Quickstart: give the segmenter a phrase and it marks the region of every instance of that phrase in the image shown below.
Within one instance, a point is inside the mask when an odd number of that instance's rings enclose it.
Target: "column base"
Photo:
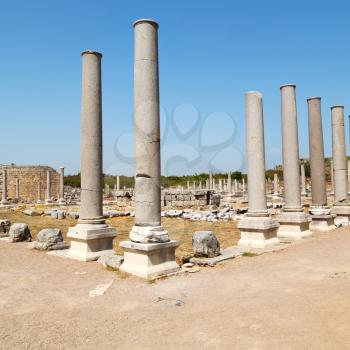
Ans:
[[[113,240],[116,236],[116,232],[115,228],[107,226],[106,224],[78,224],[74,227],[69,228],[67,235],[67,237],[71,239],[71,243],[70,248],[67,254],[67,257],[82,261],[93,261],[98,259],[102,255],[113,252]]]
[[[331,210],[331,213],[336,216],[334,220],[336,226],[341,226],[339,225],[345,226],[349,226],[350,212],[350,205],[339,205],[335,204]]]
[[[168,231],[164,230],[163,226],[140,226],[134,225],[129,235],[130,239],[133,242],[144,243],[146,244],[151,243],[164,243],[169,241],[170,239],[169,238]]]
[[[284,212],[276,216],[276,220],[278,221],[280,225],[278,231],[277,236],[280,242],[290,242],[302,239],[304,237],[312,235],[309,229],[310,220],[309,216],[302,212]]]
[[[120,268],[121,271],[143,278],[151,280],[173,273],[179,270],[179,267],[175,259],[175,250],[180,245],[178,241],[173,240],[165,243],[137,243],[130,241],[124,241],[120,242],[120,247],[124,248],[124,261]]]
[[[334,220],[334,215],[331,214],[331,211],[329,207],[325,206],[313,206],[310,208],[310,212],[312,221],[310,224],[310,231],[313,232],[328,232],[334,229],[335,229]]]
[[[278,221],[269,217],[248,217],[238,223],[238,227],[241,233],[241,237],[238,243],[238,246],[244,248],[266,248],[278,245],[279,241],[277,237],[277,232],[279,225]]]

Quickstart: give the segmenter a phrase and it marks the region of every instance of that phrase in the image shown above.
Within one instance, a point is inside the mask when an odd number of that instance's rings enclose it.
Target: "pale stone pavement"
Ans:
[[[206,268],[195,274],[174,277],[152,283],[148,283],[133,277],[123,279],[95,263],[84,263],[68,260],[29,250],[24,243],[12,244],[0,241],[0,349],[250,349],[350,349],[350,229],[339,229],[332,232],[311,237],[284,250],[255,257],[241,257],[222,264],[214,268]],[[98,294],[101,288],[108,288],[103,296],[89,297]],[[95,289],[100,284],[106,285]]]

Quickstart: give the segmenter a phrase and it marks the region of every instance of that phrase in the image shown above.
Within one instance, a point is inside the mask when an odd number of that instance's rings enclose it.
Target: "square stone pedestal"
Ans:
[[[345,226],[349,226],[350,210],[350,205],[337,205],[335,204],[331,210],[331,213],[335,215],[336,215],[334,222],[338,227],[340,225]]]
[[[279,225],[278,221],[273,219],[269,217],[248,217],[238,222],[238,227],[241,233],[241,237],[238,243],[238,246],[244,248],[265,248],[277,245],[280,243],[277,237],[277,232]]]
[[[284,212],[276,216],[276,220],[278,221],[280,225],[277,234],[277,236],[280,242],[290,242],[294,241],[299,240],[304,237],[312,235],[309,229],[309,225],[311,220],[309,216],[302,212]]]
[[[330,214],[327,214],[323,215],[311,215],[312,220],[310,224],[310,231],[313,232],[327,232],[332,230],[335,229],[334,220],[334,215]]]
[[[130,241],[124,241],[120,242],[120,247],[124,248],[124,261],[120,268],[121,271],[150,280],[173,273],[179,270],[179,267],[175,260],[175,250],[180,245],[178,241],[173,240],[165,243],[138,243]]]
[[[102,255],[113,252],[113,240],[116,235],[116,229],[103,224],[78,224],[74,227],[69,228],[67,237],[71,239],[71,244],[68,252],[67,257],[82,261],[90,261],[97,260]]]

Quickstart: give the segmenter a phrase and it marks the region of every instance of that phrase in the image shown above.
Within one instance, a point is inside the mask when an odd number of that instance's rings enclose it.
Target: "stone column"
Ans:
[[[151,279],[179,270],[175,260],[175,250],[179,244],[177,241],[170,241],[168,233],[162,226],[161,222],[160,155],[160,116],[159,93],[158,56],[158,24],[152,20],[142,19],[134,22],[135,38],[134,75],[134,112],[136,153],[135,214],[135,221],[130,236],[130,241],[120,242],[121,247],[125,249],[124,260],[120,270],[146,278]]]
[[[244,194],[246,191],[245,179],[243,177],[242,179],[242,193]]]
[[[219,184],[219,192],[222,193],[223,192],[223,188],[222,179],[220,179],[218,180]]]
[[[195,190],[196,190],[196,181],[193,181],[192,185],[192,189]]]
[[[334,194],[334,186],[335,188],[334,183],[334,164],[333,160],[331,160],[330,164],[331,170],[330,168],[331,182],[331,189],[330,193],[333,194]]]
[[[209,190],[214,190],[213,181],[213,177],[212,172],[209,172]]]
[[[37,203],[40,204],[41,202],[41,184],[42,183],[38,182],[37,187]]]
[[[306,183],[305,170],[305,166],[302,162],[300,165],[301,179],[301,196],[305,196],[307,195],[306,190]]]
[[[7,169],[3,167],[2,170],[2,199],[1,204],[4,205],[8,205],[9,203],[7,197],[8,192],[7,181]]]
[[[238,187],[238,183],[236,179],[234,179],[234,191],[236,194],[239,190]]]
[[[210,188],[209,179],[206,179],[206,189],[209,190]]]
[[[280,226],[278,232],[278,237],[281,242],[288,242],[298,240],[306,236],[310,235],[309,226],[309,218],[304,213],[301,203],[300,178],[299,169],[299,154],[298,131],[297,119],[296,96],[296,86],[288,84],[280,87],[281,97],[281,112],[282,132],[283,154],[283,168],[284,190],[284,197],[285,203],[283,212],[277,216]],[[305,185],[305,172],[304,174],[304,187]],[[304,169],[301,164],[303,174]]]
[[[246,93],[246,133],[247,153],[248,175],[248,212],[246,218],[237,223],[241,233],[241,238],[238,243],[239,246],[249,248],[263,248],[279,244],[277,237],[278,222],[270,217],[267,210],[266,198],[265,175],[265,154],[264,137],[263,114],[262,96],[260,92],[253,91]]]
[[[113,240],[116,234],[115,229],[107,225],[103,216],[102,197],[102,118],[101,64],[102,54],[95,51],[83,51],[82,56],[82,116],[81,139],[81,201],[80,214],[78,224],[74,227],[69,228],[67,237],[71,238],[71,246],[68,253],[69,257],[80,260],[85,261],[97,260],[101,255],[106,254],[113,253]]]
[[[344,126],[344,106],[331,106],[332,130],[332,144],[333,172],[334,188],[333,186],[334,194],[334,205],[332,209],[332,213],[337,215],[335,220],[338,224],[349,225],[350,207],[348,200],[347,166],[346,155],[345,133]]]
[[[231,172],[228,172],[227,185],[227,191],[230,196],[232,193],[232,183]]]
[[[190,188],[190,183],[191,182],[187,181],[187,189],[189,192]]]
[[[59,204],[61,205],[65,205],[66,203],[65,199],[64,198],[64,167],[60,167],[59,191]]]
[[[278,196],[279,195],[278,184],[278,176],[275,172],[274,174],[273,189],[274,192],[273,193],[274,196]]]
[[[348,178],[348,195],[350,192],[350,161],[347,161],[347,172],[348,176],[347,174]]]
[[[46,175],[46,198],[45,200],[46,204],[50,204],[52,203],[51,196],[51,175],[49,170],[47,170]]]
[[[20,183],[19,178],[16,178],[16,193],[15,195],[18,202],[20,198]]]
[[[312,231],[319,232],[328,231],[334,228],[334,220],[333,215],[330,214],[330,209],[327,205],[326,184],[324,157],[324,149],[322,123],[321,112],[321,98],[317,97],[307,99],[308,107],[309,144],[311,181],[312,203],[310,210],[312,221],[310,224],[310,230]]]
[[[120,177],[119,174],[116,178],[116,191],[120,191]]]

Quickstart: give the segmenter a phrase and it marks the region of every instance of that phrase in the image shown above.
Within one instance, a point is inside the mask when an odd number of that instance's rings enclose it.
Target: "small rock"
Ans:
[[[181,266],[184,268],[191,268],[195,265],[192,263],[185,263]]]
[[[102,255],[97,261],[97,262],[102,264],[103,266],[107,268],[108,267],[115,269],[119,269],[119,268],[122,263],[124,259],[122,256],[119,256],[115,254],[110,255],[105,254],[107,255]]]
[[[29,243],[32,239],[32,238],[28,225],[24,223],[15,223],[10,227],[9,236],[10,242],[28,241]]]

